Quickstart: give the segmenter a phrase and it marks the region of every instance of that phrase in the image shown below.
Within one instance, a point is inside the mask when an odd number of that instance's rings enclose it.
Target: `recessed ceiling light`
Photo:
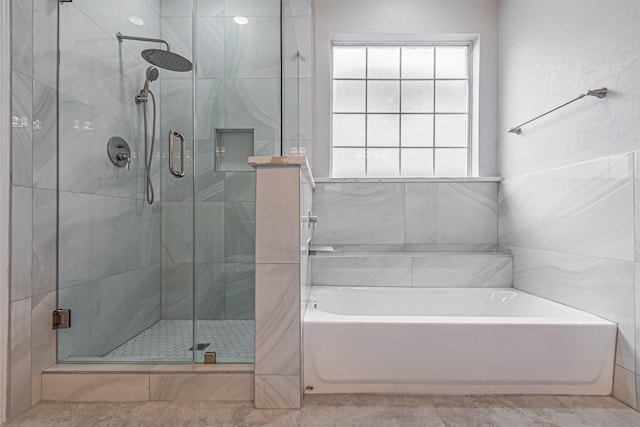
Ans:
[[[234,20],[237,24],[244,25],[249,23],[247,22],[249,22],[247,18],[243,16],[236,16],[235,18],[234,16]]]
[[[139,26],[143,26],[144,24],[144,20],[141,18],[137,16],[129,16],[128,19],[130,22],[134,24]]]

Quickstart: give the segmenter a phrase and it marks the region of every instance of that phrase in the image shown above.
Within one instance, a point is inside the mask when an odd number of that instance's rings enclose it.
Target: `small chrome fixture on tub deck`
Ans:
[[[586,96],[593,96],[599,98],[604,98],[607,93],[607,88],[599,88],[601,89],[590,90],[586,92],[581,94],[577,97],[561,105],[538,116],[532,119],[512,128],[508,130],[508,133],[521,134],[521,127],[534,121],[555,111],[576,101]]]

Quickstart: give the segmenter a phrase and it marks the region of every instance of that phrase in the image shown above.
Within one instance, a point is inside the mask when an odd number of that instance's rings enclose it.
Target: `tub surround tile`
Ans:
[[[10,304],[10,343],[9,366],[10,376],[8,382],[9,389],[8,396],[8,416],[13,417],[25,411],[31,406],[32,397],[32,298],[25,298]]]
[[[457,254],[438,254],[426,257],[412,257],[412,281],[411,286],[421,287],[513,287],[513,261],[511,255],[501,254],[469,254],[459,253]]]
[[[301,351],[300,346],[301,326],[299,321],[300,317],[300,268],[298,264],[256,264],[256,280],[261,286],[257,287],[255,296],[256,300],[255,363],[255,372],[259,375],[301,375]]]
[[[197,373],[193,374],[153,374],[149,375],[150,400],[187,401],[222,401],[251,400],[253,396],[254,381],[252,373],[240,374],[226,374],[222,373],[208,374]]]
[[[625,369],[616,364],[614,368],[613,391],[613,396],[635,409],[637,409],[636,376],[633,372]]]
[[[63,375],[43,375],[42,382],[42,400],[49,401],[85,402],[98,401],[144,401],[149,400],[149,375],[141,374],[67,374]]]
[[[291,375],[287,376],[279,375],[255,375],[255,391],[254,404],[255,408],[266,408],[299,409],[302,405],[302,395],[300,377],[299,375]]]
[[[635,332],[634,263],[625,261],[580,255],[513,247],[503,247],[514,256],[514,284],[517,289],[580,309],[618,323],[618,333],[616,357],[616,363],[629,370],[635,371]]]
[[[328,183],[317,185],[314,197],[314,214],[318,216],[317,228],[314,233],[314,244],[404,244],[404,224],[405,211],[404,206],[404,185],[391,183]]]
[[[313,285],[352,286],[389,286],[408,287],[412,286],[412,257],[388,257],[371,254],[371,256],[311,256],[312,281]]]
[[[299,179],[300,172],[298,167],[289,167],[287,168],[259,168],[257,172],[258,176],[256,207],[260,211],[256,213],[256,227],[261,231],[256,236],[256,263],[297,263],[300,258],[299,233],[300,225],[299,207],[300,203],[299,188],[300,184]]]
[[[634,261],[633,170],[633,154],[625,154],[578,165],[507,180],[501,188],[499,204],[500,220],[500,241],[502,245],[526,247],[559,252],[563,252],[630,261]]]

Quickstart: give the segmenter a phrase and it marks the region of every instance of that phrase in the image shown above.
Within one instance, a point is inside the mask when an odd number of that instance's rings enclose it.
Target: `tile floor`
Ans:
[[[560,427],[629,427],[640,426],[640,414],[611,397],[577,396],[398,396],[376,395],[314,395],[305,397],[303,410],[255,410],[250,402],[163,402],[121,403],[40,403],[24,414],[10,421],[7,426],[35,427],[46,426],[109,427],[134,426],[138,427],[245,426],[382,426],[499,427],[549,426]]]
[[[106,354],[104,358],[117,358],[131,360],[150,358],[170,360],[179,359],[191,359],[192,336],[192,320],[161,320],[128,341]],[[204,351],[216,351],[217,363],[253,363],[254,345],[254,320],[204,320],[198,322],[198,343],[210,343],[203,351],[198,351],[198,360],[202,361]]]

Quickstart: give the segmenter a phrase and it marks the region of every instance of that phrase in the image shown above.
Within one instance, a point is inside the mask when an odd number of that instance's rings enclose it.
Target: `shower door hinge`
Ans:
[[[66,329],[70,328],[71,324],[70,317],[71,313],[69,309],[59,309],[53,311],[52,318],[52,325],[53,329]]]

